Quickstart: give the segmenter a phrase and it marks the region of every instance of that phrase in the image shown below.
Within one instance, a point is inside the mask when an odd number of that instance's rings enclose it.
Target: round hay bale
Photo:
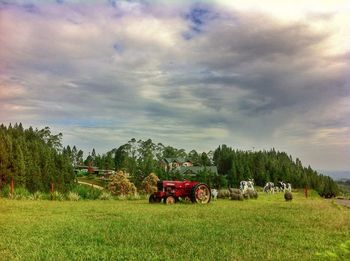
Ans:
[[[238,200],[242,201],[243,199],[243,195],[242,194],[232,193],[231,194],[231,200]]]
[[[218,193],[217,198],[221,198],[222,199],[231,197],[230,196],[230,191],[226,189],[222,189],[218,191]]]
[[[241,190],[240,189],[230,188],[229,189],[230,193],[232,194],[233,193],[237,194],[241,194]]]
[[[291,201],[293,198],[293,196],[291,192],[288,191],[284,193],[284,197],[286,201]]]
[[[246,193],[249,195],[249,198],[253,198],[255,193],[255,190],[251,189],[247,189]]]

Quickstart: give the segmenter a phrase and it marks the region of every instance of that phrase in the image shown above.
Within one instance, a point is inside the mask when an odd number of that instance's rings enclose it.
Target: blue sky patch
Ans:
[[[113,45],[113,49],[119,53],[122,53],[124,51],[124,47],[122,43],[118,42]]]
[[[207,19],[208,14],[210,13],[208,9],[203,8],[199,7],[196,7],[192,9],[191,10],[186,16],[187,19],[191,21],[194,25],[199,26],[203,25],[204,24],[206,19]]]
[[[185,14],[185,19],[189,21],[189,30],[186,32],[182,34],[182,35],[185,40],[189,40],[196,36],[198,34],[202,32],[207,23],[218,17],[218,14],[213,12],[214,11],[207,7],[197,6],[195,6],[190,9],[188,13]]]

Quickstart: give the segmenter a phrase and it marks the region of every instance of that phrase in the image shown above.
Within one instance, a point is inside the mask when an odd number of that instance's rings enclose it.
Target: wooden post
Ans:
[[[50,185],[51,199],[52,201],[53,199],[54,187],[54,183],[51,182]]]
[[[11,180],[10,189],[10,197],[13,198],[14,194],[14,179],[12,176]]]
[[[305,196],[307,199],[308,195],[308,190],[307,186],[305,186],[304,191]]]

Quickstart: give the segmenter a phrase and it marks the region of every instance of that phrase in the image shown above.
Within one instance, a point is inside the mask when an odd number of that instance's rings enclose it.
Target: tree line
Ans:
[[[284,152],[279,152],[274,149],[261,151],[250,151],[236,150],[226,145],[221,145],[213,151],[205,152],[199,152],[192,150],[187,154],[185,150],[163,145],[162,143],[155,143],[150,139],[145,141],[141,140],[132,139],[125,144],[102,155],[96,155],[95,150],[86,158],[85,163],[92,162],[100,168],[124,170],[129,173],[137,187],[148,174],[152,172],[156,173],[161,179],[194,179],[201,182],[207,182],[210,186],[218,188],[238,187],[241,180],[254,179],[256,185],[263,186],[269,181],[276,183],[280,181],[291,183],[293,187],[315,189],[321,196],[332,196],[338,194],[338,189],[337,185],[331,177],[320,174],[309,166],[305,167],[297,157],[294,161],[291,156]],[[196,166],[210,166],[215,165],[218,169],[218,175],[207,170],[205,168],[194,177],[190,177],[182,175],[176,171],[168,172],[164,168],[160,163],[165,158],[181,158],[189,160]]]
[[[311,166],[306,167],[302,164],[301,160],[297,158],[294,160],[291,156],[284,152],[279,152],[274,149],[261,151],[249,151],[235,150],[232,148],[225,145],[221,145],[215,151],[213,157],[213,162],[217,165],[219,174],[224,176],[229,186],[233,187],[238,185],[239,181],[253,178],[256,184],[263,187],[268,180],[276,184],[279,181],[291,183],[293,187],[300,188],[307,188],[316,190],[320,195],[328,197],[336,195],[338,193],[338,189],[337,185],[332,178],[321,174],[311,168]]]
[[[335,182],[330,177],[320,174],[309,166],[305,168],[299,158],[294,159],[285,152],[279,152],[274,149],[261,151],[250,151],[236,150],[226,145],[221,145],[213,151],[205,152],[199,152],[192,150],[188,153],[183,149],[176,148],[158,143],[154,143],[151,139],[145,140],[132,139],[119,147],[102,154],[96,154],[94,148],[85,159],[82,151],[73,146],[62,147],[62,133],[53,135],[48,127],[40,130],[31,128],[24,130],[21,123],[7,126],[0,125],[0,189],[13,178],[17,184],[25,187],[30,191],[48,191],[50,183],[54,182],[59,190],[68,190],[75,178],[73,166],[84,164],[97,166],[101,169],[123,170],[129,174],[132,181],[139,188],[144,178],[153,172],[161,179],[194,179],[206,183],[215,188],[239,187],[239,181],[253,178],[257,186],[264,186],[267,181],[277,182],[282,181],[291,183],[293,187],[306,187],[317,190],[322,196],[329,196],[338,194],[338,188]],[[190,160],[194,166],[203,166],[204,168],[193,177],[185,176],[177,171],[168,172],[160,162],[165,158],[179,158]],[[205,166],[213,166],[217,166],[218,174],[210,172]]]
[[[0,189],[9,184],[13,178],[15,185],[24,187],[31,192],[40,191],[48,192],[50,189],[50,184],[54,183],[57,189],[63,191],[67,190],[74,181],[74,173],[72,164],[66,149],[62,147],[62,134],[52,134],[49,127],[42,129],[34,129],[31,127],[24,129],[21,123],[17,124],[13,126],[11,124],[7,127],[2,124],[0,127]]]

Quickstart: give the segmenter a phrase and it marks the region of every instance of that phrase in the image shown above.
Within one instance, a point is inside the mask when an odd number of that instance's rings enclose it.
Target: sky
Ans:
[[[350,170],[350,1],[322,0],[293,1],[289,0],[201,1],[126,1],[108,0],[102,1],[36,0],[0,0],[0,122],[6,124],[20,122],[26,127],[32,126],[38,128],[49,126],[54,133],[62,132],[64,145],[75,145],[87,155],[94,147],[99,154],[128,142],[131,138],[148,139],[178,148],[201,151],[215,150],[221,143],[242,150],[267,150],[274,148],[287,153],[318,170]]]

